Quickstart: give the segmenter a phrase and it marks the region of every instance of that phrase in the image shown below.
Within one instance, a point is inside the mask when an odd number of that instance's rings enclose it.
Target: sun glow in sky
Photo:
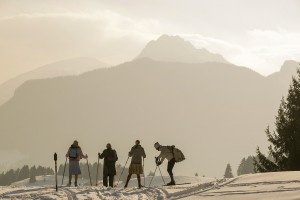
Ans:
[[[279,70],[285,60],[300,60],[300,28],[299,24],[300,14],[300,0],[266,0],[262,1],[256,0],[249,1],[243,0],[187,0],[183,1],[165,0],[133,0],[126,2],[119,0],[105,0],[101,1],[93,0],[80,1],[76,0],[29,0],[25,1],[17,0],[0,0],[0,84],[18,75],[46,64],[60,60],[77,57],[92,57],[113,65],[134,59],[149,41],[157,39],[161,34],[178,35],[189,41],[197,48],[205,48],[212,52],[221,54],[231,63],[248,67],[262,74],[267,75]]]

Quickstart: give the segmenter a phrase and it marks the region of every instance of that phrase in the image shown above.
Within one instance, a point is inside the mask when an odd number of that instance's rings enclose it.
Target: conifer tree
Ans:
[[[286,99],[283,98],[279,107],[278,112],[275,123],[276,131],[271,132],[268,126],[265,132],[271,145],[269,147],[269,154],[272,159],[270,159],[261,152],[258,146],[257,151],[257,158],[255,161],[255,165],[256,171],[261,172],[284,171],[291,171],[300,170],[300,71],[298,68],[297,73],[297,77],[292,77],[292,82],[288,91],[288,94]]]
[[[35,166],[32,166],[30,169],[30,176],[29,183],[33,183],[36,182],[36,174],[37,170]]]
[[[23,180],[27,178],[29,178],[30,170],[29,171],[29,166],[28,165],[24,165],[20,170],[18,175],[18,179],[16,180]]]
[[[224,178],[233,178],[234,177],[232,173],[232,169],[230,164],[228,163],[226,167],[225,174],[224,173]]]
[[[255,173],[254,166],[254,159],[256,159],[252,156],[248,156],[247,160],[246,158],[244,158],[242,159],[237,171],[237,175],[241,175],[246,174]]]

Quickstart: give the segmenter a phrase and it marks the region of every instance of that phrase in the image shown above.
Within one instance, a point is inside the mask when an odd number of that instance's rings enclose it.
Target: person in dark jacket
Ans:
[[[77,185],[78,175],[82,173],[81,172],[79,164],[80,159],[84,158],[86,159],[89,157],[86,155],[84,155],[79,145],[77,140],[75,140],[68,150],[68,151],[66,155],[69,159],[69,181],[68,186],[71,186],[72,175],[75,175],[75,188]]]
[[[109,177],[109,186],[112,187],[113,187],[114,177],[116,174],[116,169],[115,164],[118,159],[117,153],[112,147],[110,143],[109,142],[106,146],[106,148],[99,156],[100,160],[104,158],[103,171],[103,185],[107,187],[108,187],[108,183],[107,182]]]
[[[132,174],[136,174],[137,176],[138,183],[138,187],[141,188],[141,181],[140,174],[143,174],[142,158],[146,158],[146,155],[144,149],[140,144],[140,141],[136,139],[135,144],[131,149],[131,150],[128,155],[130,157],[132,157],[131,162],[129,169],[129,172],[126,183],[124,187],[125,188],[127,188],[129,182],[132,175]]]

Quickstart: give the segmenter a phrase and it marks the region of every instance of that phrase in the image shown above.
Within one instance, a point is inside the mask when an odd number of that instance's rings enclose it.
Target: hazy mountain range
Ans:
[[[28,81],[16,90],[14,97],[0,107],[0,130],[1,136],[6,139],[0,141],[1,149],[16,149],[25,154],[32,163],[47,164],[52,163],[52,154],[56,151],[60,156],[60,162],[64,162],[63,156],[68,147],[74,139],[78,139],[85,153],[89,154],[91,159],[96,160],[97,152],[102,151],[107,142],[111,142],[118,152],[121,164],[125,163],[128,152],[136,139],[140,139],[147,153],[146,170],[154,170],[154,156],[159,153],[153,148],[153,144],[158,141],[162,144],[167,145],[175,144],[185,153],[187,160],[175,166],[175,173],[192,175],[196,172],[210,176],[222,176],[228,162],[232,163],[233,168],[240,162],[241,158],[254,153],[257,145],[266,147],[267,141],[264,132],[267,125],[272,125],[282,96],[286,95],[289,84],[293,75],[299,65],[294,61],[287,61],[282,67],[281,71],[270,76],[265,77],[247,68],[233,65],[228,63],[219,56],[212,56],[210,62],[186,63],[184,58],[177,60],[178,56],[164,54],[171,59],[165,62],[156,57],[156,47],[152,52],[146,48],[152,46],[160,46],[155,42],[150,42],[137,59],[114,67],[99,69],[77,76],[63,77],[41,80],[34,80]],[[177,47],[178,37],[170,37],[168,43],[174,39],[170,49],[178,49],[170,52],[180,53],[181,46]],[[147,55],[152,58],[143,58]],[[164,41],[166,36],[161,37]]]
[[[34,70],[23,74],[16,77],[0,85],[0,105],[1,105],[10,99],[13,95],[16,88],[17,88],[25,82],[29,80],[36,79],[40,79],[51,78],[61,76],[65,76],[78,75],[83,73],[89,71],[99,68],[108,67],[109,65],[92,58],[80,57],[82,58],[77,58],[65,60],[45,65]]]

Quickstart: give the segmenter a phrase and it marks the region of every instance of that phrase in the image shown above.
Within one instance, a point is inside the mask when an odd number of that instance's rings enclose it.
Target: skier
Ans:
[[[129,157],[132,157],[131,162],[129,169],[129,174],[128,174],[126,183],[124,187],[125,188],[127,188],[129,182],[132,175],[132,174],[136,174],[137,175],[138,183],[138,187],[140,188],[142,187],[141,182],[140,174],[143,174],[142,157],[146,159],[146,155],[144,149],[140,144],[140,141],[136,139],[135,144],[131,149],[131,150],[128,154]]]
[[[171,179],[171,181],[166,185],[174,185],[176,184],[174,180],[173,173],[172,171],[176,161],[172,151],[168,146],[162,146],[157,141],[154,145],[155,149],[162,152],[160,154],[157,158],[156,156],[156,164],[157,166],[161,165],[165,158],[169,161],[168,162],[167,170]]]
[[[84,158],[87,159],[88,157],[87,153],[85,156],[83,153],[80,146],[79,145],[77,140],[75,140],[68,150],[68,151],[66,155],[69,159],[69,181],[68,186],[71,186],[72,175],[75,175],[75,188],[77,185],[78,175],[82,173],[81,172],[79,164],[80,159]]]
[[[109,177],[109,186],[112,187],[113,187],[114,177],[116,174],[116,169],[115,164],[118,159],[117,153],[112,147],[110,143],[108,143],[105,150],[103,150],[102,154],[99,155],[99,158],[102,159],[104,158],[103,171],[103,185],[106,187],[108,187],[108,183],[107,182]]]

